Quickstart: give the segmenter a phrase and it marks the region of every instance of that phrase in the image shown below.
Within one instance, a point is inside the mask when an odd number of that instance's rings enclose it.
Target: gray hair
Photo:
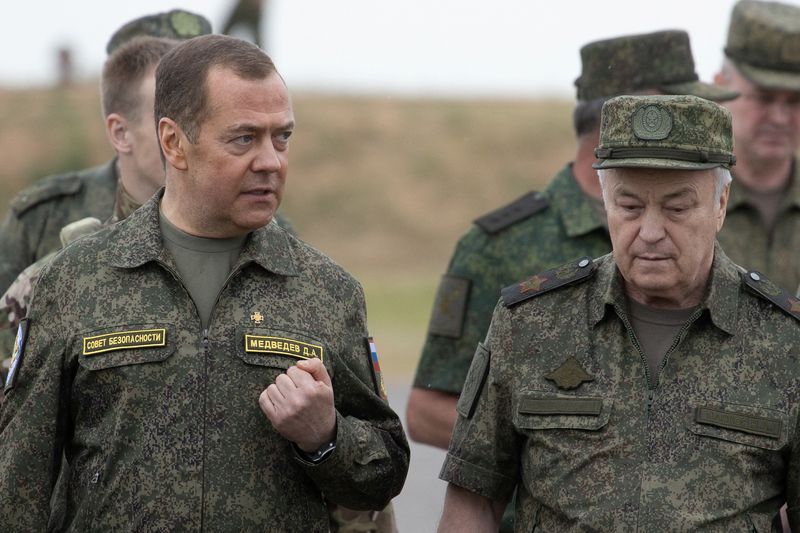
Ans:
[[[716,178],[715,188],[714,203],[717,204],[721,197],[723,191],[732,181],[732,176],[729,169],[719,166],[712,169]],[[606,190],[604,178],[607,173],[616,169],[613,168],[609,169],[598,169],[597,172],[599,181],[603,196],[604,204],[608,200],[606,196]]]

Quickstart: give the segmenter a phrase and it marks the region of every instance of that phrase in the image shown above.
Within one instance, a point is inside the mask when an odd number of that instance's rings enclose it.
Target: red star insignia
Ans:
[[[539,291],[543,283],[547,281],[547,278],[542,276],[537,275],[530,279],[523,282],[519,284],[519,289],[521,293],[534,292]]]

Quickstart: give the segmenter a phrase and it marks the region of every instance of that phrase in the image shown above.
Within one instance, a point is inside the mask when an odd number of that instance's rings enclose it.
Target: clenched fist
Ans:
[[[303,451],[309,453],[314,452],[324,444],[335,439],[336,417],[332,384],[324,364],[319,359],[309,359],[300,361],[284,373],[278,376],[274,384],[269,385],[259,396],[259,404],[263,412],[278,432],[287,439],[293,442]]]

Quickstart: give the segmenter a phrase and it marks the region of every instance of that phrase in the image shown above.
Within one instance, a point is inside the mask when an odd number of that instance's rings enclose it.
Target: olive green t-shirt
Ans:
[[[182,281],[197,308],[204,329],[208,327],[212,310],[217,297],[223,286],[244,245],[247,235],[221,239],[198,237],[185,233],[168,221],[164,214],[160,213],[160,225],[165,247],[173,257]]]
[[[676,309],[670,309],[656,308],[642,304],[628,297],[628,306],[631,323],[642,351],[646,358],[652,386],[657,382],[661,367],[666,354],[682,327],[690,317],[696,308]]]

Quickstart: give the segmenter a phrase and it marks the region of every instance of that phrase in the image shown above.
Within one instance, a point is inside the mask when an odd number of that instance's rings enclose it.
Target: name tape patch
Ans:
[[[249,353],[265,353],[283,355],[303,359],[308,359],[317,358],[323,361],[323,348],[322,346],[286,338],[270,336],[265,336],[251,335],[245,334],[245,351]]]
[[[83,355],[88,356],[118,350],[134,348],[139,348],[162,347],[166,345],[166,329],[156,329],[138,330],[115,332],[87,337],[83,337]]]

